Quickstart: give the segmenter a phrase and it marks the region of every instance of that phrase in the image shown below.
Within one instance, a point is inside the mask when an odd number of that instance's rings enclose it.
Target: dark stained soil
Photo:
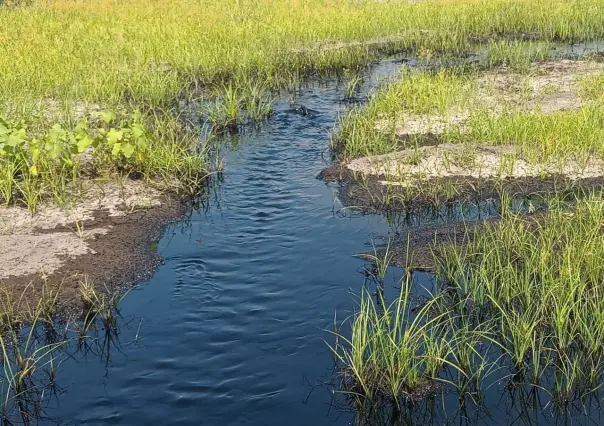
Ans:
[[[599,190],[604,188],[604,178],[593,178],[570,181],[559,176],[550,176],[544,179],[532,178],[509,178],[502,181],[482,180],[471,177],[455,177],[434,179],[422,184],[438,186],[447,183],[457,188],[456,195],[450,199],[441,194],[437,197],[426,197],[426,190],[421,188],[411,191],[395,186],[382,185],[383,176],[368,176],[361,179],[341,164],[334,164],[321,172],[318,178],[327,182],[339,184],[339,198],[344,205],[359,209],[362,213],[381,212],[403,212],[407,214],[413,214],[429,208],[436,209],[449,205],[468,203],[477,204],[485,200],[500,200],[502,192],[511,198],[538,198],[556,192],[560,195],[570,195],[591,190]],[[449,223],[418,228],[410,228],[398,232],[390,244],[391,265],[401,267],[409,266],[412,270],[435,271],[438,254],[435,250],[435,242],[451,242],[460,246],[470,239],[475,232],[482,227],[496,224],[501,218],[495,217],[486,220]],[[385,255],[385,247],[377,254]],[[525,216],[539,216],[539,212]]]
[[[459,176],[435,178],[423,182],[415,188],[409,188],[393,185],[385,185],[380,181],[385,181],[387,177],[370,175],[361,178],[343,165],[337,163],[321,171],[318,178],[330,183],[338,183],[340,199],[345,206],[354,207],[365,212],[379,211],[384,212],[392,211],[413,212],[429,207],[441,207],[446,204],[463,203],[476,203],[489,199],[500,199],[502,193],[514,198],[527,198],[555,193],[562,194],[580,191],[600,189],[604,187],[604,177],[571,180],[561,175],[551,175],[542,179],[534,177],[508,178],[500,180],[490,179],[481,179],[469,176]],[[447,196],[441,188],[456,188],[453,194]]]
[[[107,233],[94,236],[88,242],[91,252],[72,258],[67,258],[63,266],[46,277],[37,274],[8,278],[4,283],[5,288],[12,293],[13,300],[19,304],[19,309],[23,310],[36,305],[41,298],[43,289],[59,292],[56,309],[56,313],[61,316],[80,315],[84,307],[80,290],[82,280],[86,277],[88,281],[93,283],[99,292],[111,295],[127,290],[136,284],[148,279],[161,262],[161,258],[157,253],[154,246],[161,236],[166,225],[182,217],[186,206],[180,201],[165,194],[160,206],[135,211],[122,216],[110,216],[108,212],[98,210],[94,219],[84,224],[86,230],[109,229]],[[52,232],[62,231],[62,228],[54,228]]]

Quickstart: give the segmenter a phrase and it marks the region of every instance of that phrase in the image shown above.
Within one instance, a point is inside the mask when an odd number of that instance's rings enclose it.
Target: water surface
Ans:
[[[330,80],[303,87],[295,102],[307,108],[310,114],[303,115],[284,98],[277,103],[275,116],[259,129],[241,134],[238,144],[226,150],[224,174],[204,210],[192,211],[185,221],[169,226],[157,249],[166,260],[149,282],[130,292],[121,304],[120,339],[107,356],[78,353],[60,366],[58,381],[65,392],[48,408],[48,414],[60,424],[111,425],[339,425],[350,424],[354,416],[332,404],[334,358],[323,339],[331,343],[335,312],[340,320],[350,315],[364,282],[362,270],[366,262],[352,256],[368,250],[401,227],[436,223],[432,220],[414,220],[392,228],[382,215],[357,215],[343,209],[336,197],[337,189],[314,178],[326,165],[329,132],[348,105],[343,101],[345,88]],[[447,422],[465,423],[474,416],[480,424],[545,423],[553,418],[552,410],[536,410],[534,416],[516,415],[513,400],[500,393],[505,384],[500,377],[493,379],[486,410],[469,410],[477,415],[459,412],[456,395],[444,396],[448,415],[441,410],[428,416],[421,414],[404,424],[443,424]],[[400,62],[386,61],[374,67],[364,83],[363,92],[375,86],[377,80],[397,73]],[[386,277],[387,297],[394,295],[401,272],[395,269]],[[418,277],[417,292],[427,294],[420,286],[431,286],[431,276],[424,274]],[[472,208],[463,217],[481,218]]]

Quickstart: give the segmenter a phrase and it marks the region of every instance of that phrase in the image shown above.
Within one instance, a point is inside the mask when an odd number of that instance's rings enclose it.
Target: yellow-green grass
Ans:
[[[204,153],[196,152],[196,136],[173,127],[178,99],[185,95],[206,94],[219,99],[205,113],[216,129],[229,128],[247,120],[259,120],[269,115],[275,88],[295,89],[302,79],[312,74],[353,69],[384,54],[407,50],[416,50],[427,56],[437,52],[456,55],[468,51],[471,41],[515,37],[527,32],[545,42],[557,40],[570,41],[603,38],[604,0],[454,0],[428,0],[419,2],[359,0],[227,0],[223,1],[147,0],[120,1],[116,0],[31,0],[24,6],[0,8],[0,115],[9,120],[25,120],[33,136],[44,133],[57,122],[70,131],[75,131],[74,112],[85,108],[122,111],[127,115],[138,109],[149,127],[150,155],[127,171],[182,180],[182,169],[193,188],[200,179],[188,172],[198,168],[205,175],[208,169]],[[4,161],[2,182],[5,192],[17,187],[18,194],[32,210],[37,203],[40,182],[32,168],[32,158],[25,158],[16,168]],[[523,65],[526,61],[515,45],[503,43],[490,56],[495,62],[507,55]],[[52,187],[60,187],[79,176],[67,178],[52,168],[58,165],[51,161],[47,172]],[[445,103],[452,103],[458,94],[454,81],[444,80],[440,86],[450,85],[443,94]],[[110,162],[101,166],[112,173],[123,164]],[[431,95],[426,92],[416,99],[418,107]]]
[[[207,84],[250,75],[278,87],[313,69],[324,70],[344,67],[367,60],[368,47],[355,42],[389,40],[388,50],[419,49],[456,53],[466,50],[470,39],[533,32],[545,40],[583,40],[603,37],[604,0],[565,1],[561,0],[441,0],[420,2],[359,0],[228,0],[219,2],[207,0],[136,0],[132,1],[102,0],[91,2],[72,0],[33,1],[33,6],[0,9],[0,86],[2,101],[19,104],[54,96],[60,99],[115,103],[126,100],[155,105],[172,101],[192,84]]]
[[[590,391],[598,386],[604,366],[604,355],[598,343],[602,337],[602,281],[604,277],[601,260],[604,253],[601,248],[604,237],[602,230],[604,205],[602,193],[592,193],[570,205],[553,203],[545,217],[533,221],[507,213],[496,226],[487,226],[468,238],[463,248],[446,242],[438,247],[439,276],[454,287],[460,300],[467,300],[480,309],[485,309],[496,319],[499,329],[494,331],[500,345],[515,367],[532,375],[533,382],[539,383],[544,372],[550,369],[556,371],[553,391],[557,397],[567,400],[577,391]]]
[[[483,143],[489,145],[514,145],[520,147],[523,158],[533,164],[556,164],[562,166],[566,161],[573,160],[583,167],[587,165],[591,158],[604,158],[604,108],[600,106],[590,106],[574,111],[561,111],[550,114],[535,112],[527,112],[509,111],[502,114],[493,114],[483,110],[473,111],[468,121],[468,132],[460,131],[459,127],[453,129],[443,135],[443,141],[457,143]]]
[[[435,74],[404,69],[399,81],[384,87],[370,100],[367,106],[349,112],[341,122],[341,128],[332,141],[334,148],[341,148],[345,159],[389,153],[399,149],[399,140],[396,127],[401,121],[405,113],[446,115],[451,108],[465,108],[476,89],[475,81],[470,75],[454,70],[444,70]]]
[[[409,70],[404,72],[399,80],[383,88],[372,98],[367,106],[350,112],[342,121],[340,130],[333,138],[334,148],[339,149],[344,160],[367,156],[391,153],[401,149],[403,141],[407,145],[421,142],[423,136],[435,129],[440,142],[515,146],[519,147],[524,159],[533,164],[561,164],[570,159],[586,166],[589,160],[604,158],[602,143],[604,139],[604,110],[601,91],[603,76],[601,72],[586,77],[574,76],[576,89],[560,94],[561,98],[574,98],[571,109],[546,110],[554,99],[559,88],[552,84],[536,91],[531,86],[530,75],[511,74],[501,81],[521,82],[513,79],[526,78],[524,89],[511,86],[507,89],[491,88],[479,70],[446,69],[436,73]]]

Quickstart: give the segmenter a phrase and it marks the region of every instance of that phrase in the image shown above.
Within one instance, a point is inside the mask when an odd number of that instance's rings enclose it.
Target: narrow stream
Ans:
[[[224,180],[206,212],[193,213],[187,221],[170,226],[157,247],[166,262],[148,283],[129,293],[121,304],[122,321],[120,347],[114,349],[108,364],[93,355],[61,365],[60,384],[67,392],[59,398],[59,408],[48,411],[50,415],[77,424],[164,424],[253,425],[282,424],[297,425],[347,423],[338,410],[330,409],[327,389],[316,389],[306,401],[313,384],[332,378],[333,358],[323,339],[330,339],[335,311],[345,317],[353,307],[351,292],[357,291],[364,280],[357,270],[365,263],[350,255],[370,249],[372,236],[386,235],[389,227],[381,216],[342,217],[333,210],[340,208],[333,189],[315,178],[325,165],[328,134],[344,107],[344,89],[331,82],[303,89],[296,102],[309,110],[309,115],[299,115],[284,97],[276,107],[276,114],[262,129],[242,135],[238,148],[226,154]],[[386,62],[376,69],[373,76],[383,76],[398,69],[395,62]]]
[[[285,98],[280,100],[274,117],[259,130],[243,134],[237,147],[226,153],[224,178],[204,211],[192,213],[185,221],[169,226],[157,248],[166,261],[150,281],[130,292],[121,303],[120,337],[104,356],[78,353],[59,367],[57,382],[66,392],[51,403],[46,413],[59,424],[114,425],[342,425],[353,424],[353,414],[332,405],[333,357],[324,339],[331,343],[335,312],[340,320],[350,315],[364,280],[360,271],[366,263],[352,255],[371,250],[373,240],[377,244],[392,230],[383,216],[342,214],[336,189],[314,178],[326,165],[328,133],[347,104],[343,102],[345,88],[330,80],[304,89],[295,102],[307,108],[310,114],[300,115]],[[493,381],[494,396],[484,404],[498,410],[480,424],[521,424],[511,404],[502,404],[501,385]],[[388,60],[373,68],[363,90],[375,85],[377,80],[396,73],[401,63]],[[441,414],[419,420],[412,424],[444,424],[446,418]],[[400,271],[393,269],[385,284],[393,295]],[[456,407],[457,400],[453,394],[445,398],[447,407]],[[461,424],[469,421],[457,412],[452,421]],[[547,415],[538,414],[525,420],[547,420]],[[420,280],[429,286],[430,276],[426,274]]]

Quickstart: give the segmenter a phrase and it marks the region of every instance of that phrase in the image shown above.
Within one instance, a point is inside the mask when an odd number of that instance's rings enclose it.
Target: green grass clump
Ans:
[[[476,86],[470,76],[451,70],[434,73],[403,70],[400,80],[392,84],[381,88],[371,100],[366,108],[351,111],[342,121],[340,130],[333,144],[336,149],[342,143],[344,158],[350,158],[394,152],[399,146],[399,141],[396,135],[396,126],[404,123],[405,114],[430,114],[447,117],[451,110],[457,110],[466,107]]]
[[[532,63],[547,60],[551,56],[550,52],[552,47],[550,43],[542,42],[532,42],[510,41],[503,40],[490,43],[487,47],[486,56],[484,60],[487,66],[491,67],[506,66],[516,71],[527,71],[530,67]]]
[[[510,110],[497,114],[481,109],[472,110],[467,125],[462,129],[454,127],[443,135],[443,141],[454,143],[481,143],[489,145],[513,145],[521,148],[523,157],[533,164],[562,164],[571,159],[584,164],[592,156],[602,158],[604,151],[601,143],[604,138],[604,111],[601,106],[594,105],[571,111],[560,111],[548,114],[542,113],[538,110],[529,112]]]
[[[485,377],[494,372],[514,383],[524,383],[548,392],[554,401],[563,405],[596,391],[604,377],[604,294],[601,287],[604,280],[604,194],[597,192],[564,201],[560,198],[552,198],[549,212],[528,218],[507,210],[498,222],[482,224],[457,241],[438,239],[434,247],[437,284],[433,298],[417,307],[410,303],[409,272],[403,278],[401,291],[393,305],[385,306],[378,290],[377,304],[368,293],[362,295],[360,307],[351,322],[351,339],[341,339],[340,347],[336,347],[345,377],[352,376],[357,387],[351,391],[374,400],[381,392],[396,402],[420,387],[423,379],[435,380],[455,386],[459,392],[478,392]]]
[[[584,77],[578,81],[580,88],[579,93],[583,100],[597,102],[601,104],[604,99],[604,74],[599,74],[594,76]]]
[[[550,391],[556,399],[566,401],[597,388],[604,372],[604,352],[598,341],[603,338],[604,302],[601,286],[604,279],[604,267],[601,261],[604,257],[604,234],[601,227],[604,222],[604,198],[601,192],[576,201],[574,206],[557,205],[552,207],[543,218],[526,219],[516,215],[505,215],[498,224],[481,228],[461,247],[445,243],[437,248],[439,262],[438,275],[448,283],[453,285],[459,299],[471,301],[473,305],[498,323],[500,328],[494,337],[517,370],[529,376],[532,383],[543,383],[548,372],[554,372]]]
[[[10,287],[0,286],[0,390],[0,424],[4,425],[36,423],[47,418],[45,411],[48,402],[62,393],[58,383],[60,376],[59,366],[67,359],[73,357],[78,350],[89,355],[95,354],[108,361],[112,349],[118,344],[118,312],[117,305],[125,293],[102,292],[85,277],[80,284],[82,308],[82,318],[65,317],[65,312],[61,310],[62,315],[60,320],[58,313],[62,288],[44,281],[39,285],[30,284],[20,292]]]
[[[340,335],[341,344],[332,348],[338,359],[344,367],[343,378],[347,391],[373,399],[387,395],[398,404],[406,399],[412,399],[422,385],[427,385],[427,378],[434,379],[447,362],[446,358],[451,349],[448,342],[443,339],[443,330],[439,325],[444,314],[429,319],[427,313],[433,305],[429,303],[422,307],[417,314],[411,314],[409,300],[411,285],[411,275],[404,279],[400,296],[389,306],[384,309],[384,299],[380,295],[376,303],[370,293],[364,292],[361,297],[359,309],[352,322],[350,339]]]

